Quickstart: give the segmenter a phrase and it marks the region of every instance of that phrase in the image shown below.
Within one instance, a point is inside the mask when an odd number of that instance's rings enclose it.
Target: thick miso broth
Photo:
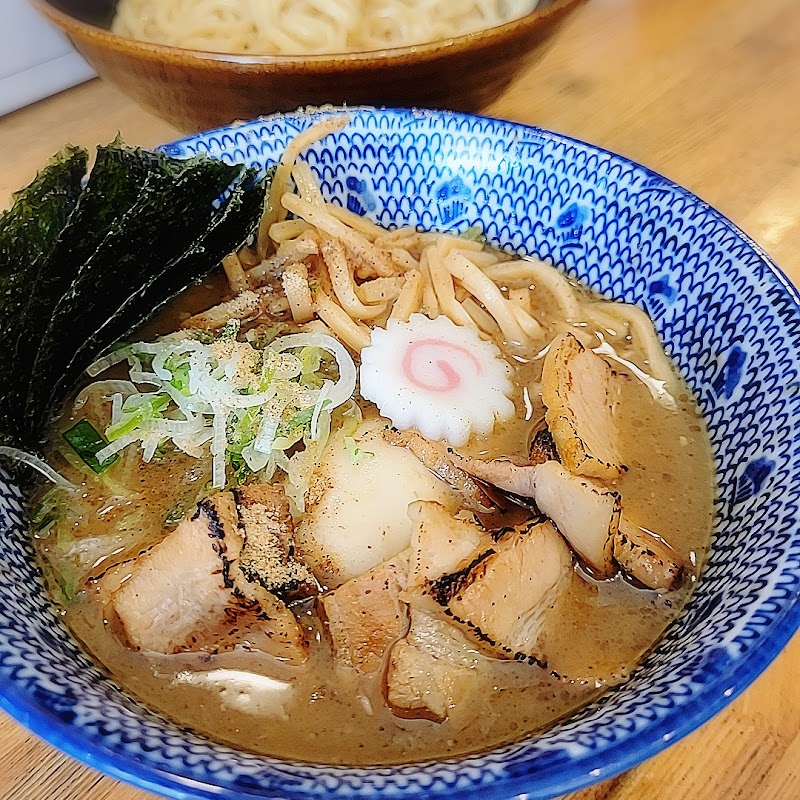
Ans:
[[[324,624],[308,603],[297,614],[310,639],[308,662],[296,668],[260,652],[150,654],[127,647],[118,621],[108,611],[106,595],[95,580],[73,582],[64,574],[65,554],[85,543],[85,572],[94,578],[162,538],[206,491],[211,472],[210,456],[199,460],[169,449],[145,465],[132,447],[104,478],[96,478],[66,459],[60,433],[88,413],[101,428],[108,409],[87,407],[65,413],[54,432],[51,459],[68,479],[81,486],[81,498],[61,519],[67,529],[38,534],[36,542],[67,624],[92,655],[123,687],[164,715],[203,734],[245,750],[268,755],[335,764],[389,764],[469,753],[520,738],[543,729],[625,679],[683,606],[700,571],[709,542],[714,487],[712,459],[707,434],[688,390],[676,379],[675,410],[657,403],[643,383],[620,369],[621,392],[615,410],[621,452],[628,469],[617,485],[631,519],[664,535],[688,570],[679,589],[668,592],[641,589],[618,573],[611,580],[596,580],[577,559],[573,569],[582,576],[560,600],[550,653],[564,677],[555,677],[548,669],[512,660],[483,658],[467,701],[456,705],[444,722],[400,718],[387,708],[381,670],[365,679],[335,665]],[[514,358],[515,419],[497,425],[491,436],[474,437],[463,451],[484,458],[524,459],[532,431],[544,415],[538,388],[543,360]],[[180,319],[203,308],[221,289],[217,278],[173,303],[146,331],[147,338],[174,329]],[[249,684],[244,673],[273,679]],[[110,555],[87,544],[102,540]],[[550,324],[553,329],[565,328],[564,321]]]

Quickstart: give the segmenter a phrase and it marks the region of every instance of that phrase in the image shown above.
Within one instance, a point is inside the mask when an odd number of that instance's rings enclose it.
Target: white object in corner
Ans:
[[[0,116],[87,80],[95,75],[94,71],[73,48],[65,36],[28,4],[27,0],[0,0]]]

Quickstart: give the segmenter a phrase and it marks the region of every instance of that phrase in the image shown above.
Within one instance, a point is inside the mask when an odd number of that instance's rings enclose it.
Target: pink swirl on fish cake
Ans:
[[[469,349],[444,339],[427,338],[411,343],[406,347],[401,364],[404,375],[412,386],[431,392],[445,393],[454,391],[460,387],[462,382],[462,375],[452,364],[454,353],[466,358],[473,368],[475,377],[483,374],[482,364]],[[425,379],[420,373],[420,366],[426,363],[435,365],[443,381],[435,383]],[[426,356],[424,351],[433,349],[433,354]],[[436,358],[437,351],[443,356]]]

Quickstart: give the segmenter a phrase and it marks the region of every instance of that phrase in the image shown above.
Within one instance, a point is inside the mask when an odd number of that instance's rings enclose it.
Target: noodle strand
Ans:
[[[421,44],[476,32],[520,18],[534,10],[538,0],[120,0],[112,24],[114,33],[144,41],[217,52],[274,55],[310,55],[361,52]]]

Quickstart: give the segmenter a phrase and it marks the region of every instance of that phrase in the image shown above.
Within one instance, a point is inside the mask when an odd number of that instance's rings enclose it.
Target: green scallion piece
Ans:
[[[82,419],[71,428],[64,432],[64,438],[83,461],[88,466],[97,474],[101,474],[117,461],[119,457],[116,453],[101,463],[96,458],[97,453],[108,444],[101,435],[88,420]]]

